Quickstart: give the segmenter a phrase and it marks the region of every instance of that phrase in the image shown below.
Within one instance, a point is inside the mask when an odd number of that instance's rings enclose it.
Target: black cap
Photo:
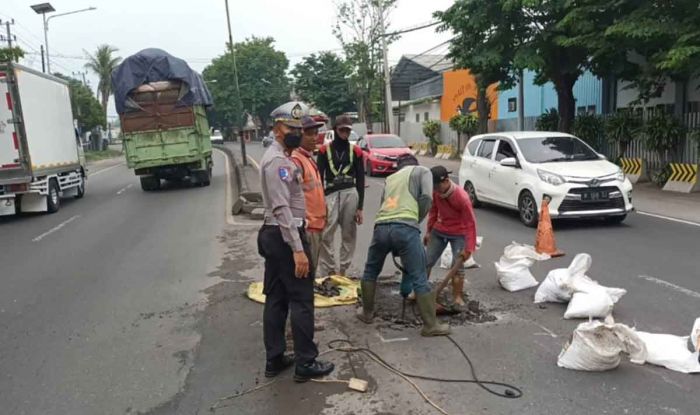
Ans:
[[[443,166],[442,165],[438,165],[431,168],[431,172],[433,176],[433,184],[437,184],[449,178],[449,176],[452,172],[448,170]]]
[[[320,127],[325,125],[325,123],[317,121],[315,121],[312,117],[308,116],[304,116],[301,120],[303,130],[306,130],[314,128],[320,128]]]

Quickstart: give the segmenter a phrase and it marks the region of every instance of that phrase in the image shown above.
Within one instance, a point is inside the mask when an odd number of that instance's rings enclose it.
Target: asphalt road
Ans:
[[[218,236],[222,234],[225,221],[225,172],[223,155],[216,152],[213,185],[205,188],[170,187],[158,192],[146,193],[141,190],[137,177],[121,163],[110,161],[93,166],[85,198],[81,200],[64,199],[62,209],[54,215],[27,215],[0,218],[0,413],[7,414],[112,414],[138,413],[155,407],[170,399],[183,388],[200,336],[195,327],[197,313],[205,307],[206,296],[201,290],[217,281],[207,275],[220,265],[222,250]]]
[[[532,303],[535,289],[512,294],[502,290],[497,283],[493,264],[511,241],[534,244],[534,231],[521,225],[516,214],[496,208],[477,209],[479,235],[484,236],[484,246],[475,256],[482,268],[468,273],[470,298],[478,300],[499,317],[495,323],[470,325],[454,328],[454,338],[468,350],[481,378],[515,383],[525,392],[524,398],[513,400],[497,398],[474,386],[420,382],[421,386],[450,413],[547,414],[633,413],[644,414],[697,414],[700,406],[700,378],[649,365],[638,366],[625,362],[615,371],[603,373],[585,373],[566,370],[556,367],[557,357],[579,321],[563,320],[565,305],[549,304],[543,309]],[[589,275],[604,285],[625,288],[628,292],[615,307],[614,318],[618,321],[645,331],[687,336],[696,317],[700,317],[700,261],[696,258],[700,227],[632,214],[622,226],[609,226],[596,221],[555,223],[558,244],[567,256],[533,266],[532,272],[540,282],[550,269],[566,267],[577,253],[588,252],[594,261]],[[445,339],[422,339],[412,330],[399,332],[358,324],[349,307],[316,313],[328,328],[318,334],[320,344],[336,335],[352,339],[358,344],[367,344],[406,370],[455,378],[469,377],[468,368],[452,346]],[[371,396],[330,389],[304,389],[311,401],[319,392],[325,396],[318,412],[326,414],[357,413],[434,413],[407,384],[372,363],[364,362],[373,387]],[[383,178],[369,178],[365,210],[365,225],[359,229],[358,247],[351,273],[361,275],[383,184]],[[265,413],[247,406],[245,402],[266,402],[265,398],[274,399],[274,392],[260,391],[255,398],[239,398],[238,407],[247,409],[230,413]],[[248,154],[258,161],[264,149],[254,144],[248,146]],[[390,275],[396,270],[388,260],[383,274]],[[344,365],[339,377],[349,377],[348,366]],[[285,413],[304,413],[290,408]],[[342,356],[335,355],[336,361],[344,362]]]

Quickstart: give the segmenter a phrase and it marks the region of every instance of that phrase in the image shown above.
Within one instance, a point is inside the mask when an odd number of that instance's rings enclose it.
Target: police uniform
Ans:
[[[297,366],[314,362],[319,353],[314,342],[314,294],[312,277],[296,278],[293,252],[304,251],[309,259],[310,253],[305,231],[305,197],[302,185],[301,171],[285,152],[285,147],[274,140],[263,157],[260,166],[263,199],[265,208],[264,224],[258,233],[258,251],[265,259],[264,292],[266,299],[264,310],[264,340],[268,362],[281,358],[286,349],[285,328],[288,312],[291,311],[291,323],[293,335],[295,356]],[[301,107],[295,106],[290,109],[288,104],[277,109],[271,115],[274,120],[284,119],[287,125],[297,128],[295,122],[303,115]]]

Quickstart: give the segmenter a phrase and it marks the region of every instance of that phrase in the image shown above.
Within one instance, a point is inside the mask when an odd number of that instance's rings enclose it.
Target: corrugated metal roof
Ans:
[[[432,55],[426,54],[419,55],[404,55],[405,58],[411,60],[416,63],[430,70],[440,73],[442,73],[453,69],[453,64],[451,60],[445,55],[440,55],[436,54]]]

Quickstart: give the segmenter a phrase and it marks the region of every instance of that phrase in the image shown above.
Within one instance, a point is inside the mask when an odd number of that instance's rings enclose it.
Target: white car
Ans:
[[[609,222],[620,223],[633,208],[631,201],[632,185],[618,166],[612,163],[581,140],[571,135],[557,132],[505,132],[474,136],[468,143],[463,153],[459,176],[459,182],[469,194],[475,207],[482,202],[498,205],[519,211],[521,221],[527,226],[536,227],[543,197],[550,197],[549,211],[552,218],[606,218]]]
[[[212,145],[213,144],[219,144],[223,145],[224,144],[224,140],[222,134],[220,130],[214,130],[211,135],[210,137]]]

